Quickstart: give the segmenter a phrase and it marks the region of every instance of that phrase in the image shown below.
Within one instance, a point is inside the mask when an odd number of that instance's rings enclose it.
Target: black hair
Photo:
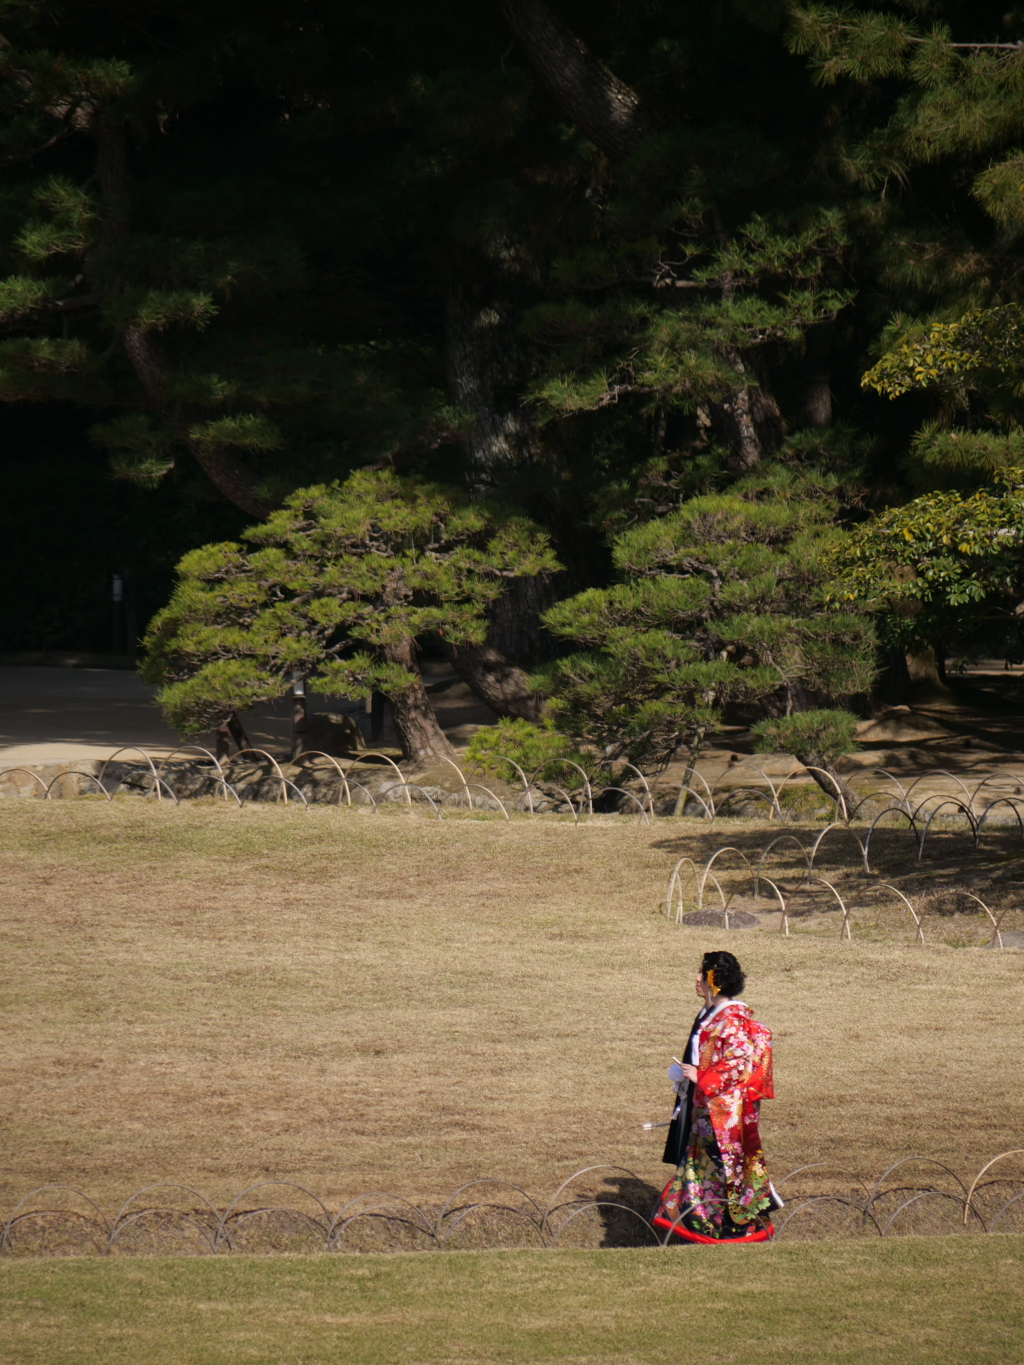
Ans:
[[[714,972],[714,987],[723,994],[730,997],[736,997],[744,990],[745,976],[735,956],[727,951],[716,951],[704,954],[701,965],[701,973],[706,981],[709,970]]]

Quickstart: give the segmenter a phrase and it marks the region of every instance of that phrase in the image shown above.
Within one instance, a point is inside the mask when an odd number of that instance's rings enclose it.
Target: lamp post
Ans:
[[[307,723],[307,704],[304,675],[296,670],[293,674],[292,687],[292,758],[296,757],[304,750],[305,746]]]
[[[112,653],[116,655],[122,652],[124,631],[123,627],[124,613],[124,578],[121,572],[115,571],[112,577]]]

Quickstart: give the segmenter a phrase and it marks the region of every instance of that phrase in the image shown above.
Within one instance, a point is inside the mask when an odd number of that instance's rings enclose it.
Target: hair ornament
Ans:
[[[719,990],[715,983],[714,974],[714,969],[712,968],[706,972],[706,980],[708,985],[714,994],[718,994]]]

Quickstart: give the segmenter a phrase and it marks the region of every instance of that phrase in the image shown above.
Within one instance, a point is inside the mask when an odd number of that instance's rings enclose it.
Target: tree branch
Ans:
[[[951,49],[974,51],[1005,51],[1020,52],[1024,51],[1024,42],[943,42],[942,46]],[[924,45],[933,43],[935,39],[904,33],[903,40],[909,44]],[[853,24],[837,24],[832,31],[836,32],[857,33],[857,26]]]
[[[582,42],[557,18],[542,0],[499,0],[500,7],[522,50],[552,98],[574,122],[612,161],[627,158],[656,131],[656,122],[637,93],[594,56]]]
[[[177,409],[167,398],[167,368],[157,345],[147,330],[137,325],[129,325],[120,330],[124,350],[149,401],[172,427],[206,474],[223,495],[248,514],[263,519],[272,509],[272,504],[257,492],[257,474],[234,450],[213,448],[196,441],[189,435],[190,415]],[[130,202],[125,128],[122,120],[100,118],[94,126],[98,155],[97,170],[105,207],[102,247],[115,246],[129,230]]]
[[[57,132],[46,141],[36,146],[17,153],[10,153],[0,158],[0,167],[4,167],[24,163],[49,150],[72,135],[76,130],[69,125]]]

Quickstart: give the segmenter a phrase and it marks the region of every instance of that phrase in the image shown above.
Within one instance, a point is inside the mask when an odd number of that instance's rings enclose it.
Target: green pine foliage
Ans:
[[[874,675],[874,632],[868,616],[856,609],[829,610],[824,599],[827,580],[823,565],[841,535],[831,523],[835,504],[784,471],[735,484],[729,492],[687,499],[674,513],[645,523],[616,537],[613,554],[620,581],[607,589],[593,589],[556,605],[544,617],[549,631],[584,648],[554,662],[537,680],[550,694],[552,713],[563,731],[614,758],[624,758],[653,770],[665,765],[682,742],[693,739],[718,722],[728,702],[788,712],[808,694],[843,698],[867,691]]]
[[[23,402],[63,401],[94,407],[101,405],[110,395],[95,356],[79,339],[48,337],[15,337],[0,342],[0,401]]]
[[[856,717],[848,711],[833,709],[811,709],[784,717],[767,718],[752,726],[757,752],[773,753],[782,752],[791,754],[807,767],[820,767],[828,774],[840,759],[856,751]]]
[[[304,481],[339,477],[368,460],[429,451],[458,433],[461,416],[449,401],[422,322],[420,294],[389,253],[393,239],[407,237],[408,214],[382,234],[383,202],[368,203],[390,174],[393,201],[434,171],[390,160],[379,176],[369,170],[391,136],[388,95],[361,66],[360,54],[397,15],[337,15],[321,4],[293,16],[264,5],[152,4],[142,25],[126,21],[118,6],[65,0],[56,6],[7,6],[2,13],[0,166],[14,167],[0,210],[0,322],[17,345],[0,357],[0,402],[81,403],[97,415],[96,444],[110,451],[113,473],[146,485],[172,474],[191,481],[194,456],[209,474],[213,459],[244,455],[255,471],[254,502],[268,505]],[[337,60],[339,89],[317,89],[326,52]],[[141,365],[126,336],[143,336],[151,356]],[[348,121],[362,122],[361,153],[354,150]],[[404,59],[392,82],[401,87],[410,73]],[[333,173],[345,147],[346,174]]]
[[[579,776],[571,763],[581,768],[591,777],[596,769],[595,754],[578,749],[567,736],[556,728],[553,719],[549,718],[538,725],[519,718],[503,718],[494,726],[477,729],[465,751],[468,762],[510,784],[519,784],[522,780],[514,765],[518,766],[528,780],[540,773],[540,779],[555,782],[570,781],[573,787],[578,786]]]
[[[817,81],[828,86],[847,80],[863,84],[897,78],[904,90],[885,131],[890,145],[917,161],[937,160],[951,152],[988,150],[1016,134],[1024,105],[1020,77],[1024,56],[1021,46],[1022,17],[1018,8],[981,1],[968,7],[942,0],[913,4],[896,1],[865,6],[831,6],[796,4],[791,11],[791,48],[810,58]]]
[[[798,346],[809,327],[832,319],[852,301],[851,292],[831,286],[847,243],[842,217],[832,209],[809,214],[805,223],[787,224],[783,215],[757,216],[737,225],[729,234],[709,232],[707,202],[698,199],[674,205],[675,216],[664,224],[664,231],[687,242],[679,260],[670,260],[668,244],[648,239],[632,243],[628,260],[622,243],[613,242],[603,258],[591,249],[581,262],[561,262],[556,272],[557,286],[567,293],[564,301],[545,302],[526,315],[526,330],[553,350],[549,371],[533,385],[532,396],[546,421],[597,410],[633,397],[644,412],[672,411],[696,415],[702,406],[724,400],[743,381],[744,365],[766,350]],[[584,301],[570,291],[578,287],[605,292],[599,302]],[[636,297],[637,285],[646,285],[645,296]]]
[[[408,690],[418,679],[408,668],[416,638],[435,633],[454,643],[480,643],[486,634],[486,612],[510,578],[553,572],[559,567],[546,538],[527,522],[471,505],[437,487],[401,479],[389,471],[362,470],[342,483],[297,490],[264,522],[244,532],[244,543],[209,544],[185,556],[178,567],[178,583],[168,605],[154,617],[147,632],[144,677],[161,684],[157,698],[171,722],[185,734],[209,730],[231,713],[287,693],[296,677],[309,679],[325,694],[357,698],[378,691],[391,695]]]
[[[95,446],[108,452],[110,468],[116,477],[128,480],[140,486],[155,486],[174,468],[175,452],[173,436],[147,413],[129,413],[105,423],[96,423],[91,427],[89,435]]]
[[[875,342],[876,361],[862,377],[862,386],[892,399],[914,392],[925,394],[931,411],[911,443],[905,466],[911,488],[978,486],[996,469],[1014,466],[1022,421],[1021,268],[1015,238],[1024,219],[1020,130],[1024,109],[1024,10],[982,2],[968,6],[936,0],[925,5],[885,3],[853,7],[795,6],[790,40],[793,50],[809,57],[816,79],[824,86],[873,92],[885,114],[849,140],[847,159],[850,177],[887,195],[898,184],[902,202],[913,207],[919,226],[900,225],[901,209],[880,252],[882,277],[895,305],[892,318]],[[938,175],[955,211],[940,207]],[[995,228],[986,230],[976,211],[979,205]]]

